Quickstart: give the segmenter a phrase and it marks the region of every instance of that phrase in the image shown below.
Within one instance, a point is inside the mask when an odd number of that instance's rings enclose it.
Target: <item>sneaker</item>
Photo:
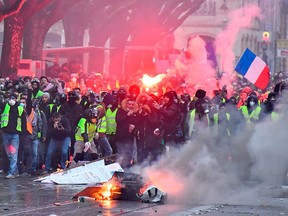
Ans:
[[[3,174],[4,172],[5,171],[1,169],[0,172],[0,174]]]
[[[13,179],[20,176],[18,175],[20,174],[9,174],[5,177],[8,179]]]
[[[27,177],[31,176],[31,174],[26,172],[24,172],[19,176],[23,177]]]

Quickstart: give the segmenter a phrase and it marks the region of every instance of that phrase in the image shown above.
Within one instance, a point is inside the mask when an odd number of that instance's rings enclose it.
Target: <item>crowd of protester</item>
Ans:
[[[65,80],[43,76],[39,78],[21,77],[15,80],[5,79],[0,79],[0,87],[1,131],[0,172],[7,174],[6,178],[14,178],[20,175],[34,175],[52,172],[58,169],[65,169],[72,163],[85,160],[93,160],[117,154],[117,160],[124,169],[132,166],[137,163],[153,163],[160,155],[165,154],[168,146],[178,147],[197,136],[202,129],[210,127],[216,141],[226,137],[229,141],[229,137],[238,131],[263,119],[270,118],[274,121],[278,119],[280,110],[277,105],[281,98],[281,93],[286,86],[285,76],[278,76],[273,88],[266,92],[260,92],[246,86],[238,86],[238,91],[229,97],[226,86],[213,90],[213,96],[208,97],[206,89],[196,88],[194,92],[177,91],[178,85],[157,89],[157,94],[152,91],[148,92],[137,83],[128,86],[121,85],[121,82],[112,86],[104,82],[101,74],[97,74],[93,79],[86,79],[75,73],[70,73],[69,79]]]

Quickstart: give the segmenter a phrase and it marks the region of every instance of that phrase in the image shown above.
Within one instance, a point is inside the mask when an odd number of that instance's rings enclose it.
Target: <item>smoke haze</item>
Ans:
[[[228,15],[229,22],[226,29],[220,33],[216,38],[215,43],[216,53],[220,58],[222,71],[230,74],[234,71],[235,57],[233,50],[236,40],[240,38],[237,37],[241,29],[247,28],[252,26],[252,22],[256,17],[260,17],[260,8],[256,5],[251,5],[246,7],[231,11]]]
[[[193,139],[177,149],[170,148],[168,153],[151,166],[134,167],[133,171],[140,173],[151,180],[151,184],[159,188],[168,194],[169,202],[174,203],[213,203],[237,201],[241,201],[245,195],[250,194],[251,200],[261,196],[261,190],[272,185],[280,185],[284,183],[286,179],[288,160],[287,154],[288,150],[287,139],[288,141],[288,134],[286,130],[288,114],[282,112],[280,120],[273,123],[268,115],[265,120],[247,129],[239,127],[239,122],[235,121],[236,132],[230,138],[215,136],[211,133],[211,128],[201,130]],[[226,29],[218,35],[215,41],[216,54],[220,56],[222,69],[226,74],[224,82],[222,79],[222,85],[227,84],[233,76],[235,60],[233,49],[238,36],[241,29],[251,27],[253,19],[260,16],[260,10],[258,6],[252,5],[248,7],[233,11],[229,15],[229,22]],[[207,54],[204,51],[205,43],[200,37],[196,37],[189,42],[187,50],[191,55],[191,60],[187,63],[180,60],[176,63],[176,68],[179,68],[182,74],[186,76],[189,82],[192,82],[199,86],[203,84],[203,76],[206,78],[212,77],[214,72],[209,61],[203,60]],[[287,104],[282,104],[281,110],[288,110]],[[207,90],[209,84],[206,84],[203,89]],[[201,50],[194,56],[195,50]],[[252,188],[250,182],[254,183]],[[193,40],[198,46],[193,43]]]
[[[207,59],[208,54],[206,48],[205,49],[206,44],[204,40],[200,37],[196,36],[189,41],[187,48],[186,53],[189,57],[189,59],[183,60],[183,58],[179,58],[175,60],[175,67],[180,76],[185,77],[187,82],[195,86],[195,89],[200,88],[204,88],[204,86],[211,86],[211,89],[207,89],[208,95],[212,96],[212,92],[216,87],[216,82],[215,78],[216,72],[212,66],[212,62]],[[208,85],[206,83],[212,81]]]
[[[253,22],[256,17],[260,18],[260,8],[256,5],[251,5],[246,7],[231,11],[226,18],[228,22],[226,28],[216,36],[214,44],[219,67],[220,67],[220,71],[223,75],[220,81],[220,88],[227,84],[228,93],[232,93],[232,83],[236,75],[234,71],[234,67],[237,62],[235,62],[235,55],[233,50],[237,40],[241,39],[239,36],[242,29],[252,27]],[[211,96],[213,90],[217,88],[216,81],[216,72],[211,61],[207,60],[207,52],[205,48],[206,44],[204,40],[199,36],[195,36],[188,43],[186,52],[190,55],[190,59],[186,60],[180,57],[175,62],[175,67],[178,73],[187,80],[190,84],[195,86],[195,89],[206,87],[207,95]],[[183,41],[182,44],[186,44]]]
[[[206,204],[242,202],[244,197],[248,195],[251,200],[256,200],[264,194],[266,195],[275,196],[269,189],[272,186],[278,186],[285,183],[288,164],[288,156],[287,158],[288,147],[287,143],[288,135],[286,128],[288,120],[288,113],[284,111],[278,121],[271,121],[271,117],[268,114],[265,119],[251,127],[245,128],[239,127],[239,122],[235,121],[236,131],[230,138],[226,136],[215,136],[212,132],[213,128],[202,128],[192,140],[187,142],[179,148],[171,148],[167,154],[160,157],[158,161],[150,166],[134,167],[132,172],[142,173],[141,175],[150,179],[149,185],[153,185],[157,187],[168,194],[168,202],[173,203]],[[288,104],[281,104],[281,110],[288,110]],[[230,113],[232,117],[236,113]],[[221,130],[221,123],[218,128]]]
[[[259,187],[283,184],[287,172],[288,156],[287,158],[288,147],[287,142],[288,138],[288,134],[285,130],[285,120],[287,123],[287,119],[273,124],[269,118],[265,121],[256,125],[253,130],[245,130],[231,138],[227,144],[227,137],[219,140],[219,137],[212,136],[210,131],[203,129],[196,138],[188,142],[178,149],[174,149],[170,148],[168,155],[162,156],[156,163],[151,166],[134,168],[134,172],[141,172],[141,174],[151,180],[150,184],[157,187],[168,194],[169,202],[174,203],[211,203],[228,202],[233,194],[235,200],[241,200],[241,196],[246,193],[252,190],[245,184],[250,181],[255,181]],[[239,196],[232,192],[241,191]],[[253,195],[257,196],[255,187]]]

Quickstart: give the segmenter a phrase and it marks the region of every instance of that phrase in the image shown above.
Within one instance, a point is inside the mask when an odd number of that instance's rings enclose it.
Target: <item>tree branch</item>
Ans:
[[[52,25],[62,18],[63,18],[64,14],[63,12],[63,8],[65,8],[67,12],[67,10],[68,10],[77,3],[78,3],[84,0],[65,0],[59,1],[60,0],[53,2],[53,4],[52,8],[46,16],[48,16],[45,18],[49,20],[48,21],[49,25]]]
[[[26,2],[26,3],[20,12],[20,14],[23,20],[25,21],[27,20],[37,12],[44,8],[46,6],[53,1],[56,1],[54,0],[30,0]]]
[[[18,0],[13,3],[15,4],[12,4],[9,8],[5,9],[4,10],[4,6],[1,2],[0,20],[0,22],[2,21],[9,16],[13,15],[19,12],[26,0]]]
[[[163,24],[166,25],[168,24],[171,27],[167,27],[167,31],[165,32],[161,35],[163,37],[168,35],[176,30],[190,15],[198,9],[205,0],[201,0],[195,1],[195,0],[192,2],[185,2],[185,4],[183,4],[177,9],[181,9],[180,10],[176,10],[169,16],[167,18]],[[188,8],[188,10],[184,10],[187,8]],[[178,16],[178,20],[177,18]]]

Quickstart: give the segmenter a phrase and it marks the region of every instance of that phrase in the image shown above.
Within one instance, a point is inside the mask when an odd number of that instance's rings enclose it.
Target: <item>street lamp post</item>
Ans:
[[[268,57],[267,52],[266,52],[268,48],[268,45],[266,41],[262,41],[261,45],[262,51],[262,59],[268,66],[268,59],[269,61]]]

